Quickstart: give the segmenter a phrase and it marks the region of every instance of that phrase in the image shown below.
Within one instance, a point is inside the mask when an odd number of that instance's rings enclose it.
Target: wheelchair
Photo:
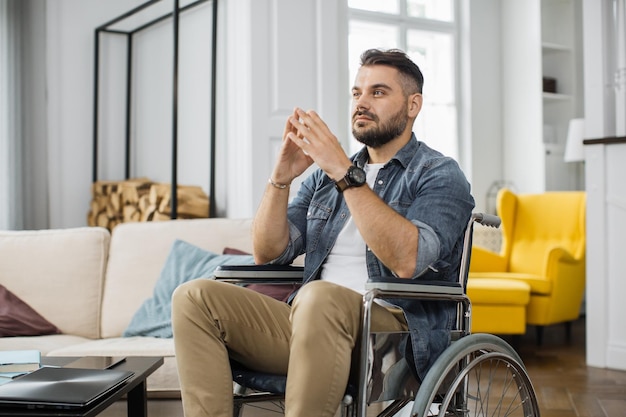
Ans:
[[[429,282],[382,277],[368,280],[363,298],[359,375],[358,381],[349,383],[342,402],[341,413],[342,417],[367,417],[369,405],[382,403],[378,417],[398,415],[414,417],[431,416],[462,416],[466,417],[505,416],[535,417],[540,415],[535,391],[521,359],[515,350],[501,338],[490,334],[471,334],[471,303],[465,291],[469,268],[473,227],[475,223],[498,228],[501,220],[496,216],[474,212],[466,228],[458,282]],[[457,308],[456,326],[452,331],[452,342],[437,359],[420,382],[413,370],[411,354],[407,354],[406,349],[410,345],[409,332],[370,332],[370,320],[371,308],[376,299],[402,298],[456,302]],[[235,363],[231,363],[234,385],[234,417],[240,417],[243,406],[261,402],[272,402],[281,412],[287,376],[266,374],[248,370]],[[242,285],[253,283],[284,284],[290,282],[302,282],[302,268],[290,266],[224,266],[215,271],[215,279]]]

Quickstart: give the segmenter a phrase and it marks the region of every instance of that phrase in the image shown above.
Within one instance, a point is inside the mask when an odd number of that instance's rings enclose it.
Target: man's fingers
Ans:
[[[297,108],[293,117],[289,119],[293,127],[297,132],[297,136],[303,141],[298,146],[302,147],[304,144],[309,145],[314,144],[320,146],[325,146],[332,138],[336,139],[326,124],[315,111],[311,110],[305,112],[301,109]]]
[[[297,130],[297,136],[303,139],[303,138],[312,136],[313,134],[312,130],[304,122],[299,120],[295,118],[292,118],[291,121],[292,126]]]
[[[298,108],[297,114],[299,118],[300,123],[308,129],[312,129],[320,126],[319,121],[321,121],[320,117],[318,116],[316,112],[312,110],[305,112]]]
[[[291,142],[293,142],[299,146],[303,144],[310,144],[310,141],[301,135],[299,134],[295,134],[290,132],[287,137],[293,141]]]

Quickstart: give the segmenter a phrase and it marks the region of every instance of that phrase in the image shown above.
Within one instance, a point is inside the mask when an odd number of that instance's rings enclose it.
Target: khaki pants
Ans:
[[[232,379],[228,356],[254,370],[288,375],[285,402],[285,417],[332,417],[339,406],[348,382],[353,349],[358,345],[360,334],[362,295],[354,291],[325,281],[314,281],[301,288],[292,306],[243,287],[211,280],[197,279],[181,285],[173,295],[172,317],[175,346],[185,417],[232,417]],[[392,311],[375,304],[372,313],[372,331],[396,331],[407,330],[402,311]]]

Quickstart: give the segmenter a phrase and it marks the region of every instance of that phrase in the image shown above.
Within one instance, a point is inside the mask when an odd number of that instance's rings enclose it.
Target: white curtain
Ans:
[[[21,162],[22,158],[21,149],[20,84],[20,77],[19,64],[20,60],[19,11],[17,2],[9,0],[0,0],[0,230],[13,229],[20,229],[23,225],[22,210],[21,203],[22,199]]]
[[[38,0],[0,0],[0,230],[42,229],[48,227],[48,186],[46,94],[46,13],[45,2]]]

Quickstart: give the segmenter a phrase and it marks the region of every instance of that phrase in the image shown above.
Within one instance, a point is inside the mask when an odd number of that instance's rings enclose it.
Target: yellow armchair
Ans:
[[[523,194],[517,195],[506,188],[498,193],[497,204],[498,214],[501,218],[502,242],[500,253],[495,253],[474,245],[471,258],[469,280],[481,278],[504,278],[522,281],[530,285],[530,299],[526,311],[526,323],[537,326],[538,343],[541,343],[542,326],[560,323],[569,323],[579,317],[585,286],[585,254],[586,236],[585,231],[586,197],[584,192],[548,192],[540,194]]]

